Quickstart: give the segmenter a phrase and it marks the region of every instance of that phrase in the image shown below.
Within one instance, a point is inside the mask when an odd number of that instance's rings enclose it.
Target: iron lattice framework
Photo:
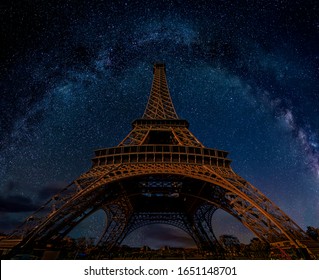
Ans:
[[[93,167],[54,196],[25,222],[12,236],[21,235],[23,237],[17,248],[28,248],[38,244],[59,242],[77,225],[96,211],[102,209],[106,214],[106,227],[98,242],[107,251],[120,244],[126,236],[138,228],[153,223],[162,223],[175,226],[188,233],[200,249],[215,251],[218,245],[212,226],[212,217],[216,209],[222,209],[235,217],[259,238],[268,243],[285,244],[297,248],[304,247],[309,238],[301,228],[255,187],[234,172],[230,166],[231,161],[227,157],[227,151],[205,148],[188,129],[189,123],[185,120],[179,119],[174,108],[167,85],[165,64],[155,64],[153,70],[154,77],[150,96],[143,117],[133,122],[133,128],[126,138],[116,147],[97,150],[93,159]]]

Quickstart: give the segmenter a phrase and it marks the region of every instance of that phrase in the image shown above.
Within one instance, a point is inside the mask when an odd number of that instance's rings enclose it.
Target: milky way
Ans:
[[[125,137],[131,128],[130,123],[143,114],[152,82],[152,63],[158,61],[166,62],[169,87],[177,114],[191,123],[190,129],[205,146],[229,151],[233,169],[263,192],[304,229],[309,225],[319,227],[319,136],[318,29],[318,5],[313,1],[260,1],[259,5],[251,1],[195,1],[144,1],[97,1],[11,1],[1,9],[1,29],[4,47],[1,51],[0,152],[0,203],[0,230],[6,232],[11,230],[59,189],[73,180],[89,168],[94,149],[115,146]],[[234,233],[243,239],[247,233],[232,221],[232,217],[220,215],[216,219],[216,231]],[[157,236],[151,227],[148,231],[160,244],[166,238],[185,240],[186,236],[176,231],[160,230],[166,237]],[[140,242],[143,231],[130,238]]]

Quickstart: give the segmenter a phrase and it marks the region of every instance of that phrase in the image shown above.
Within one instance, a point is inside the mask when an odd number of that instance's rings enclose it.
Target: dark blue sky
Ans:
[[[94,149],[115,146],[128,134],[133,120],[142,116],[151,87],[153,62],[162,60],[166,63],[168,83],[177,114],[190,122],[190,129],[205,146],[229,151],[233,169],[265,194],[304,229],[309,225],[319,227],[319,102],[318,1],[78,1],[66,0],[62,1],[8,1],[1,6],[1,29],[0,170],[0,231],[11,230],[60,188],[75,179],[89,168]],[[220,214],[215,220],[217,232],[233,232],[244,240],[245,232],[227,216]],[[163,234],[159,237],[152,229],[140,231],[136,239],[147,231],[157,240],[165,239]],[[173,239],[172,234],[182,240],[176,231],[162,230]]]

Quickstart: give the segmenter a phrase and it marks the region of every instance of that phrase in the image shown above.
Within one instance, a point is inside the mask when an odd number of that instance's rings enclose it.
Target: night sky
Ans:
[[[319,227],[319,100],[318,1],[237,1],[233,0],[189,1],[82,1],[76,0],[30,1],[2,1],[0,7],[1,33],[0,90],[0,232],[9,232],[55,193],[91,167],[94,149],[116,146],[130,131],[132,121],[143,115],[152,84],[152,66],[155,61],[166,62],[168,83],[177,114],[190,122],[190,129],[205,146],[229,151],[233,169],[267,196],[304,229],[308,226]],[[162,245],[173,241],[178,245],[191,245],[190,238],[180,231],[167,226],[152,226],[140,230],[128,238],[127,243]],[[216,234],[227,233],[236,235],[244,242],[248,242],[252,235],[230,216],[219,212],[214,219]],[[81,227],[94,234],[94,221],[98,219],[98,214]]]

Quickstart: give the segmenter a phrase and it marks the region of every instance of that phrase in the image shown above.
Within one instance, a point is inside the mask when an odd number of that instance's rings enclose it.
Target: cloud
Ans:
[[[47,199],[61,190],[61,184],[52,184],[47,186],[40,190],[35,199],[32,199],[24,194],[19,192],[20,189],[25,189],[26,187],[21,186],[19,182],[14,181],[10,181],[3,186],[3,193],[0,197],[0,232],[10,232],[15,228],[22,223],[22,222],[29,214],[38,210],[43,203]]]
[[[17,228],[21,223],[21,221],[16,218],[18,217],[15,217],[19,214],[15,213],[14,217],[12,214],[1,213],[0,211],[0,235],[4,233],[8,234],[9,233],[15,228]]]
[[[36,207],[30,198],[26,196],[18,190],[26,189],[24,188],[30,188],[27,186],[22,186],[19,182],[11,180],[10,180],[3,185],[2,189],[2,193],[0,197],[0,213],[13,212],[23,212],[32,211],[36,209]]]
[[[125,240],[123,244],[126,244],[132,246],[139,246],[148,245],[154,248],[159,248],[167,245],[175,247],[192,247],[196,246],[192,238],[188,234],[173,226],[168,225],[164,224],[152,224],[154,225],[149,225],[136,230]]]
[[[36,200],[33,200],[29,197],[22,193],[21,195],[18,190],[26,189],[26,187],[21,186],[19,182],[13,181],[9,181],[3,188],[3,193],[0,197],[0,213],[9,213],[28,212],[32,212],[38,209],[42,205],[44,200],[46,200],[55,194],[59,192],[62,188],[62,184],[52,184],[47,186],[43,188],[38,192],[37,191],[37,196]]]
[[[30,198],[20,195],[10,195],[6,197],[0,197],[0,212],[12,212],[10,213],[19,212],[27,212],[34,211],[39,208],[38,207],[38,206],[34,204]]]
[[[64,182],[62,185],[62,183],[60,184],[51,184],[44,187],[39,190],[37,194],[39,199],[40,200],[42,201],[48,199],[54,195],[60,192],[65,185]]]

